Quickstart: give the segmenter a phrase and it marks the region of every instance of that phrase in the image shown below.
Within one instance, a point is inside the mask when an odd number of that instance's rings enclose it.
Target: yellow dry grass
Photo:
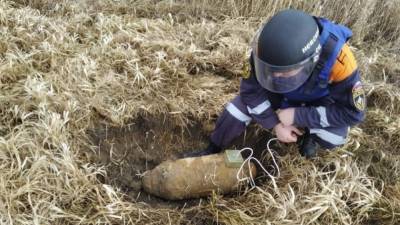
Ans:
[[[400,0],[307,1],[215,0],[189,1],[78,0],[72,1],[29,0],[0,1],[0,224],[276,224],[400,224],[400,92],[399,88],[400,58]],[[312,161],[304,161],[293,151],[279,158],[282,173],[275,190],[270,181],[261,182],[260,186],[251,192],[235,196],[213,196],[194,206],[169,207],[165,205],[156,207],[143,202],[127,199],[120,187],[102,182],[101,177],[108,177],[106,167],[91,158],[96,149],[88,133],[99,125],[112,126],[124,126],[138,118],[166,119],[184,131],[194,121],[212,124],[225,103],[236,94],[242,70],[247,60],[248,44],[258,26],[277,11],[289,7],[297,8],[346,24],[355,31],[351,44],[357,56],[369,95],[367,119],[364,123],[351,131],[348,144],[337,151]]]

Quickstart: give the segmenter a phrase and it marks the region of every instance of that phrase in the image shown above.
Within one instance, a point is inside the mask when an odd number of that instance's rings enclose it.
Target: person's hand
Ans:
[[[274,127],[274,129],[276,134],[279,141],[287,143],[296,142],[298,136],[302,135],[302,132],[297,128],[293,126],[284,126],[281,122]]]
[[[295,108],[287,108],[278,111],[277,114],[281,123],[285,126],[289,126],[293,125],[294,122]]]

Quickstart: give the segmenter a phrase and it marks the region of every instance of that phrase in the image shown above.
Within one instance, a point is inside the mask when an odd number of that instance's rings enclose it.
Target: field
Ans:
[[[0,224],[275,224],[400,224],[400,77],[400,0],[277,1],[247,0],[168,0],[163,1],[103,0],[18,0],[12,1],[0,0]],[[257,28],[277,11],[288,7],[295,8],[345,24],[353,30],[354,36],[350,42],[359,64],[368,97],[368,109],[365,121],[360,125],[351,129],[348,144],[313,160],[306,160],[300,157],[294,145],[274,144],[281,175],[274,180],[262,175],[257,181],[258,188],[225,196],[215,194],[207,198],[184,201],[167,201],[142,193],[140,179],[143,173],[165,160],[173,158],[185,151],[203,148],[218,116],[226,103],[238,93],[239,82],[247,63],[250,42]],[[231,148],[251,147],[261,153],[272,134],[253,123]],[[268,155],[263,154],[261,158],[264,165],[270,169],[271,160]]]

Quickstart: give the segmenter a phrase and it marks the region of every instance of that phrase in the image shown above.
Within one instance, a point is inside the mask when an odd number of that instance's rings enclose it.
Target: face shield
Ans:
[[[261,28],[255,36],[251,45],[252,49],[252,54],[254,62],[255,72],[256,77],[260,85],[270,91],[276,93],[287,93],[292,91],[298,88],[307,81],[311,74],[314,68],[318,61],[321,49],[321,46],[319,45],[314,53],[306,59],[298,63],[292,65],[284,66],[278,66],[269,64],[265,62],[258,57],[258,39],[261,32]]]

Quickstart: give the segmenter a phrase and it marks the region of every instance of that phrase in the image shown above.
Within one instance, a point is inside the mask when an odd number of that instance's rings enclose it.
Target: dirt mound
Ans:
[[[100,125],[95,128],[88,131],[93,143],[96,148],[90,154],[93,161],[100,166],[104,166],[108,175],[99,177],[102,182],[120,188],[126,195],[128,201],[141,202],[145,202],[150,205],[155,206],[171,207],[196,204],[197,200],[189,201],[167,201],[147,194],[142,190],[141,183],[142,174],[146,171],[152,169],[162,162],[168,159],[175,159],[181,156],[182,152],[203,149],[208,143],[209,133],[205,127],[210,124],[203,124],[200,122],[195,122],[188,126],[183,128],[177,125],[169,118],[156,117],[144,118],[143,117],[135,120],[122,127],[109,127],[105,125]],[[262,158],[262,154],[266,144],[265,140],[271,136],[268,132],[260,130],[258,126],[252,125],[246,133],[235,139],[231,148],[234,149],[239,149],[245,146],[250,146],[254,148],[254,153],[257,158]],[[249,153],[244,152],[245,156]]]
[[[204,148],[207,143],[207,136],[203,131],[201,123],[196,123],[185,128],[180,127],[169,121],[165,118],[139,118],[123,127],[110,127],[104,126],[95,128],[89,132],[95,146],[97,146],[95,153],[92,157],[100,165],[104,165],[107,173],[102,182],[118,187],[129,196],[129,200],[140,201],[144,201],[150,203],[158,201],[162,203],[163,201],[148,195],[141,190],[141,177],[144,172],[153,168],[163,161],[179,157],[181,152],[185,150],[192,150]],[[171,203],[164,203],[166,205]]]

